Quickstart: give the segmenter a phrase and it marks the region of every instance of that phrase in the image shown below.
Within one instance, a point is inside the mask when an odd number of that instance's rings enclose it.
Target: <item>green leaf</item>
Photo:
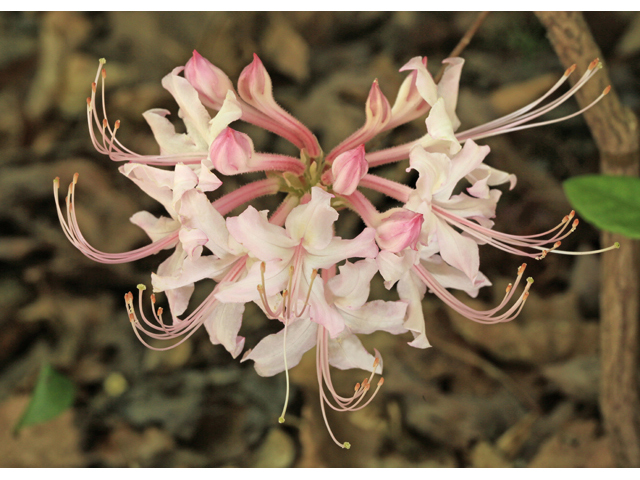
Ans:
[[[586,175],[572,178],[564,182],[564,190],[570,202],[580,216],[600,229],[622,234],[632,238],[640,238],[640,178],[624,176]]]
[[[14,428],[14,434],[17,434],[23,427],[45,422],[56,417],[72,405],[75,397],[75,387],[71,380],[62,374],[58,372],[49,364],[45,364],[41,369],[31,400],[20,419]]]

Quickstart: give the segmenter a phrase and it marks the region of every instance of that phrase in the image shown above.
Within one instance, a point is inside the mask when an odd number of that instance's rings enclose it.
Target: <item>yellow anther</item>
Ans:
[[[278,420],[279,423],[281,424],[285,422],[285,418],[282,416],[280,416]]]
[[[344,442],[342,446],[343,448],[348,450],[349,449],[351,448],[351,444],[348,442]]]
[[[99,61],[99,63],[103,65],[106,64],[106,59],[104,58],[100,58]]]
[[[526,281],[530,284],[530,285],[534,283],[534,279],[532,277],[528,277]]]
[[[146,290],[146,286],[143,284],[138,284],[137,287],[140,291],[142,291]]]

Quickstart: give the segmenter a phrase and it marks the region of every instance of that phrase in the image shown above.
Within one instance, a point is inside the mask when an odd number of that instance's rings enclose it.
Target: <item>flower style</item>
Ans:
[[[187,132],[177,133],[165,109],[152,109],[143,114],[158,144],[159,154],[143,156],[125,147],[117,138],[120,122],[109,123],[105,105],[105,61],[101,59],[87,104],[88,131],[96,149],[115,161],[125,162],[119,171],[164,207],[168,215],[158,218],[143,210],[130,218],[148,234],[151,244],[126,253],[104,253],[92,247],[82,236],[75,213],[76,173],[67,193],[65,216],[58,202],[59,179],[54,180],[56,207],[64,233],[83,254],[101,263],[121,263],[135,260],[169,249],[175,249],[150,277],[154,292],[150,295],[152,319],[144,315],[144,285],[139,285],[137,308],[131,291],[125,295],[126,309],[135,334],[148,347],[163,351],[187,340],[203,324],[213,344],[221,344],[236,359],[244,349],[245,340],[240,334],[245,304],[255,302],[269,319],[280,321],[284,327],[245,352],[241,361],[252,360],[259,375],[270,376],[285,371],[288,389],[280,421],[284,421],[289,395],[288,373],[314,345],[321,407],[328,432],[337,445],[349,449],[350,443],[337,441],[327,421],[325,404],[338,411],[356,411],[370,403],[384,382],[381,377],[373,394],[364,400],[375,374],[382,374],[382,357],[368,353],[356,335],[384,331],[393,334],[412,333],[411,347],[429,348],[421,302],[428,290],[471,321],[494,323],[513,320],[523,308],[533,282],[531,278],[516,297],[527,264],[523,264],[497,307],[479,312],[459,301],[448,289],[463,290],[473,297],[490,282],[480,271],[479,246],[487,244],[511,253],[540,260],[550,253],[577,254],[559,250],[560,242],[579,225],[572,211],[553,230],[523,237],[493,230],[493,220],[502,191],[494,187],[508,183],[511,190],[516,186],[515,176],[484,164],[490,149],[475,142],[494,135],[554,123],[582,113],[584,109],[560,119],[528,123],[562,104],[595,75],[600,64],[597,58],[573,87],[546,104],[542,104],[565,83],[576,67],[569,68],[553,87],[539,99],[513,113],[483,125],[456,133],[461,123],[455,114],[463,59],[444,59],[445,72],[437,85],[427,70],[427,58],[415,57],[399,70],[408,72],[392,106],[374,80],[364,107],[365,124],[325,155],[312,132],[275,102],[270,76],[257,55],[240,75],[236,89],[225,73],[194,51],[192,59],[163,78],[162,85],[175,99]],[[251,137],[230,127],[236,121],[246,121],[284,138],[300,150],[299,158],[256,151]],[[374,136],[425,115],[426,134],[402,145],[371,152],[365,146]],[[330,367],[365,370],[368,374],[349,397],[339,395],[331,382]],[[374,167],[408,159],[407,171],[417,171],[415,186],[401,184],[370,173]],[[353,240],[335,236],[334,225],[346,207],[360,216],[366,226]],[[236,175],[264,171],[268,176],[219,196],[222,180],[215,174]],[[265,195],[287,193],[281,205],[271,214],[248,205],[240,215],[229,217],[231,211]],[[371,280],[379,272],[389,290],[397,283],[398,301],[368,300]],[[187,313],[195,282],[211,278],[216,284],[204,301]],[[402,205],[380,213],[361,190],[374,189]],[[155,294],[164,291],[170,308],[170,320],[165,322]],[[145,337],[178,342],[163,348],[148,346]],[[97,106],[97,84],[101,81],[101,110]],[[608,87],[588,108],[608,94]],[[459,191],[460,182],[468,182],[465,191]]]

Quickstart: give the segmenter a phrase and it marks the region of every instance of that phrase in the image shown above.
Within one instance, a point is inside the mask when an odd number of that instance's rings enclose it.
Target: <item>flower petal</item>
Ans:
[[[141,211],[134,214],[130,219],[131,223],[135,224],[144,230],[151,239],[152,241],[156,241],[174,233],[180,229],[180,223],[176,220],[162,216],[158,218],[146,211]],[[175,243],[165,247],[168,248],[173,248]]]
[[[160,148],[160,154],[165,155],[203,151],[190,136],[184,133],[177,134],[174,125],[165,117],[171,113],[165,109],[151,109],[143,113],[143,116],[149,125],[153,133],[154,137]]]
[[[188,134],[200,151],[206,151],[211,140],[209,137],[209,123],[211,119],[209,114],[199,99],[198,93],[193,86],[189,83],[187,79],[178,75],[182,71],[183,67],[177,67],[162,79],[162,86],[172,94],[180,108],[179,115],[183,120],[187,129]]]
[[[333,303],[340,307],[349,308],[358,308],[365,304],[369,296],[371,280],[378,270],[375,260],[371,259],[365,259],[352,264],[348,262],[339,267],[340,274],[333,277],[327,283],[327,287],[334,296]]]
[[[308,203],[295,207],[288,216],[286,220],[285,227],[288,234],[296,244],[302,241],[303,245],[306,250],[323,250],[332,241],[333,235],[333,223],[337,220],[339,215],[337,211],[330,206],[330,199],[334,196],[317,187],[312,187],[311,199]]]
[[[235,358],[239,355],[244,347],[245,338],[238,336],[242,321],[242,317],[245,306],[241,303],[229,303],[225,304],[217,303],[213,310],[204,321],[204,325],[210,336],[211,343],[215,345],[222,344],[229,353]]]
[[[345,333],[334,339],[330,339],[328,347],[329,359],[329,363],[333,366],[339,369],[344,370],[356,368],[367,371],[372,371],[375,357],[366,350],[356,335],[349,333]],[[382,360],[379,356],[379,362],[376,368],[376,373],[382,374]]]
[[[378,252],[378,248],[375,242],[375,229],[371,228],[365,228],[356,238],[349,240],[334,237],[328,245],[322,250],[315,250],[308,249],[309,254],[305,259],[305,265],[318,269],[323,268],[328,268],[340,261],[350,258],[358,257],[361,258],[375,258]]]
[[[408,272],[398,283],[397,291],[401,299],[408,302],[407,319],[404,324],[404,327],[412,332],[414,339],[409,345],[418,348],[427,348],[431,346],[426,336],[424,316],[422,306],[422,299],[426,292],[426,285],[418,279],[413,272]]]
[[[479,257],[478,244],[473,240],[460,234],[445,222],[437,218],[436,234],[440,248],[440,252],[442,257],[447,263],[456,268],[463,271],[473,282],[476,278],[479,270]]]
[[[271,376],[284,371],[284,329],[279,332],[268,336],[261,340],[254,349],[250,350],[243,356],[242,361],[251,360],[255,361],[255,369],[258,374],[265,377]],[[287,365],[289,369],[295,366],[300,362],[302,355],[316,345],[316,339],[317,325],[307,319],[303,318],[292,322],[287,326],[286,345]]]
[[[226,222],[229,232],[235,240],[244,246],[249,252],[253,256],[263,261],[268,262],[272,260],[289,260],[293,254],[293,247],[297,246],[299,242],[291,239],[287,234],[283,228],[269,223],[265,215],[259,212],[254,207],[250,206],[242,213],[236,217],[227,218]]]
[[[377,300],[369,302],[358,308],[353,308],[338,306],[339,313],[343,316],[346,326],[351,332],[359,334],[369,334],[375,331],[385,331],[394,334],[399,334],[407,332],[407,328],[403,325],[408,306],[408,303],[404,301],[388,301]]]
[[[434,255],[421,261],[422,264],[444,288],[450,288],[464,291],[474,298],[478,295],[479,288],[491,285],[491,283],[485,275],[479,272],[474,281],[472,281],[461,271],[449,265],[438,255]]]

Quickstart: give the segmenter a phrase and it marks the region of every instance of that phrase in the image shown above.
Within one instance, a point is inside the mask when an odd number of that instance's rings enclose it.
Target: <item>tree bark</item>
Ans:
[[[639,301],[639,252],[638,243],[618,234],[603,232],[601,238],[604,247],[620,241],[620,249],[603,254],[601,272],[601,358],[600,407],[613,452],[619,465],[623,467],[640,467],[640,396],[638,386]],[[613,88],[604,99],[584,114],[601,155],[601,173],[615,175],[638,176],[640,169],[638,122],[634,114],[621,104]],[[576,63],[578,73],[584,72],[591,60],[603,57],[581,13],[575,12],[535,12],[539,19],[546,28],[550,40],[559,58],[566,68]],[[575,95],[582,108],[595,99],[610,82],[606,66]]]

